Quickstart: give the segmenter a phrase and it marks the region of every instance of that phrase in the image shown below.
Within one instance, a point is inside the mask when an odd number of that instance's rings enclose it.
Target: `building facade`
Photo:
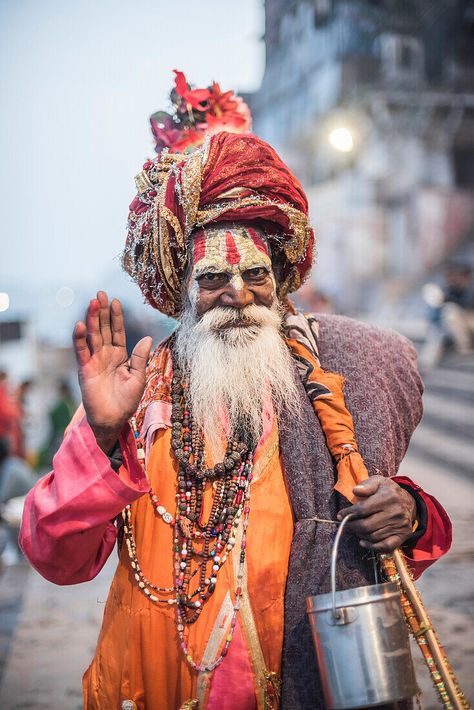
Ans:
[[[474,3],[461,0],[265,0],[266,67],[260,90],[246,98],[252,108],[255,132],[275,147],[303,182],[308,194],[312,218],[318,237],[318,261],[312,281],[335,301],[339,310],[349,313],[367,312],[415,287],[474,233]]]

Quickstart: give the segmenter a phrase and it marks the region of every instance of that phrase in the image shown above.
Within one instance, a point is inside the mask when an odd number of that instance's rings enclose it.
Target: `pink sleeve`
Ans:
[[[406,476],[395,476],[392,480],[406,485],[414,489],[422,498],[425,504],[427,513],[426,530],[422,536],[418,539],[411,550],[405,552],[406,559],[415,579],[419,578],[424,570],[449,551],[452,540],[452,525],[448,515],[437,499],[427,493],[417,484]]]
[[[112,468],[108,458],[97,445],[94,435],[85,417],[77,425],[70,429],[54,459],[52,472],[40,479],[27,496],[24,509],[19,541],[25,555],[42,576],[57,584],[74,584],[90,580],[98,574],[112,551],[116,540],[116,529],[112,521],[125,506],[149,490],[149,482],[136,456],[136,448],[131,430],[127,427],[119,439],[123,457],[123,465],[117,474]]]

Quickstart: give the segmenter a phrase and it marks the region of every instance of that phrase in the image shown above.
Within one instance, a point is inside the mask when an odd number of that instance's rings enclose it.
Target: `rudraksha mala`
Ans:
[[[171,435],[171,445],[179,464],[177,482],[175,518],[162,506],[153,490],[149,491],[151,502],[163,522],[174,527],[174,556],[175,586],[170,588],[158,587],[147,580],[139,564],[131,519],[131,506],[127,506],[123,512],[124,536],[132,568],[140,589],[154,604],[176,604],[177,628],[181,647],[189,664],[197,671],[211,671],[220,664],[227,653],[234,631],[241,600],[245,561],[246,533],[249,517],[250,485],[252,478],[253,451],[247,444],[237,439],[229,439],[223,461],[206,468],[203,436],[193,425],[192,413],[188,397],[188,386],[176,362],[173,361]],[[185,638],[185,628],[197,621],[205,604],[214,591],[220,571],[236,542],[236,532],[242,522],[242,537],[236,583],[234,607],[230,630],[221,653],[213,662],[205,666],[195,661],[189,653]],[[214,489],[209,519],[204,520],[204,490],[210,483]],[[145,465],[143,443],[133,419],[131,423],[136,438],[139,460]]]

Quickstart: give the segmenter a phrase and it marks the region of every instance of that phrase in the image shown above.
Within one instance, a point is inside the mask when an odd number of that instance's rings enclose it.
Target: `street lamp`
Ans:
[[[332,147],[338,151],[344,153],[348,153],[352,151],[354,147],[354,141],[353,136],[351,132],[348,128],[344,127],[337,127],[330,132],[329,137],[329,141]]]
[[[10,303],[10,299],[8,293],[4,292],[0,292],[0,312],[3,312],[8,310]]]

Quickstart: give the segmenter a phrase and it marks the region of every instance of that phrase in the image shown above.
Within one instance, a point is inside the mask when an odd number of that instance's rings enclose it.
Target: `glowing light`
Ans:
[[[4,292],[0,292],[0,312],[4,312],[4,311],[8,310],[10,303],[10,299],[8,293]]]
[[[60,307],[66,308],[71,306],[75,299],[75,292],[69,287],[66,286],[59,288],[55,295],[56,301]]]
[[[329,141],[333,148],[341,152],[349,152],[353,150],[354,146],[354,142],[353,137],[351,131],[347,128],[343,127],[339,127],[332,130],[329,135]]]
[[[421,291],[423,300],[432,308],[440,308],[444,301],[444,293],[440,286],[434,283],[428,283],[423,286],[422,291]]]

